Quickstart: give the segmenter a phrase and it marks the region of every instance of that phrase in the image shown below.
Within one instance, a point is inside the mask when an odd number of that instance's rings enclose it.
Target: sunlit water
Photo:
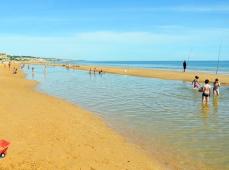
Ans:
[[[197,91],[193,90],[190,83],[179,81],[171,81],[149,78],[134,77],[130,76],[108,74],[98,75],[90,74],[87,72],[75,70],[68,70],[58,67],[50,67],[45,70],[43,66],[35,66],[35,73],[33,76],[30,70],[24,69],[27,74],[28,79],[39,80],[38,90],[64,99],[79,105],[95,113],[106,121],[108,125],[115,129],[119,133],[125,136],[129,140],[137,144],[152,154],[157,159],[169,167],[191,170],[198,169],[216,169],[222,170],[229,169],[229,113],[228,109],[229,99],[229,87],[221,87],[221,97],[213,99],[212,97],[210,103],[207,107],[201,104],[201,94]]]

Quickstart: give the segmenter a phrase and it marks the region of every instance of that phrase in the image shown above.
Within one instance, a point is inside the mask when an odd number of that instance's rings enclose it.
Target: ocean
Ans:
[[[211,97],[209,105],[202,105],[201,100],[201,93],[193,89],[189,82],[138,77],[124,75],[106,74],[90,74],[86,71],[70,70],[60,67],[47,67],[45,70],[44,66],[34,65],[35,73],[33,74],[26,66],[24,70],[28,79],[39,81],[37,90],[58,97],[87,109],[103,119],[110,127],[129,141],[138,145],[170,169],[192,170],[211,169],[229,169],[229,147],[228,143],[229,139],[229,114],[228,110],[229,98],[229,86],[221,87],[221,95],[216,98]],[[127,62],[128,66],[151,68],[158,62],[144,63]],[[167,62],[156,66],[161,69],[167,69],[174,65],[173,69],[178,69],[180,62]],[[113,66],[125,66],[123,62],[108,63],[102,62],[95,62],[98,64]],[[210,62],[205,68],[213,68],[214,62]],[[224,71],[229,70],[227,66],[229,62],[224,62]]]

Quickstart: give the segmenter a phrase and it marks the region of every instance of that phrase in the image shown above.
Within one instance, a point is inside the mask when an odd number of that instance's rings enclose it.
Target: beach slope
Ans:
[[[158,163],[141,150],[134,145],[128,143],[120,136],[108,127],[102,120],[91,113],[64,101],[38,92],[34,89],[37,83],[34,81],[25,80],[23,74],[19,72],[18,74],[14,75],[6,68],[0,65],[0,116],[1,120],[0,127],[0,139],[5,139],[11,142],[7,156],[0,160],[0,170],[16,169],[31,170],[35,169],[76,170],[133,170],[154,170],[161,169]]]

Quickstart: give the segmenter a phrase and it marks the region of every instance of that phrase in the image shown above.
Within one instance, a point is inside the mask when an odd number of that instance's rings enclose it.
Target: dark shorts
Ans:
[[[205,97],[209,97],[209,94],[203,93],[202,96]]]

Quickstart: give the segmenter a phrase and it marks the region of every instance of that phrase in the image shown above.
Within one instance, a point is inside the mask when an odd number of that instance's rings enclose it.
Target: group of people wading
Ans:
[[[199,76],[195,76],[194,81],[193,79],[192,84],[194,89],[198,89],[200,93],[201,91],[202,93],[202,102],[204,103],[208,103],[211,95],[211,87],[210,82],[207,78],[204,82],[204,84],[202,87],[201,84],[199,82]],[[219,94],[220,82],[218,78],[217,77],[213,83],[213,95],[215,96],[219,96]],[[183,71],[185,72],[187,68],[187,64],[185,60],[183,63]]]
[[[210,82],[207,78],[204,82],[204,84],[201,88],[201,86],[198,80],[199,80],[199,76],[195,76],[195,78],[192,82],[193,87],[194,89],[198,89],[200,93],[201,91],[202,93],[202,102],[204,103],[208,103],[211,95],[211,85],[208,83]],[[219,93],[220,83],[218,78],[217,77],[213,83],[213,95],[215,96],[219,96]]]

